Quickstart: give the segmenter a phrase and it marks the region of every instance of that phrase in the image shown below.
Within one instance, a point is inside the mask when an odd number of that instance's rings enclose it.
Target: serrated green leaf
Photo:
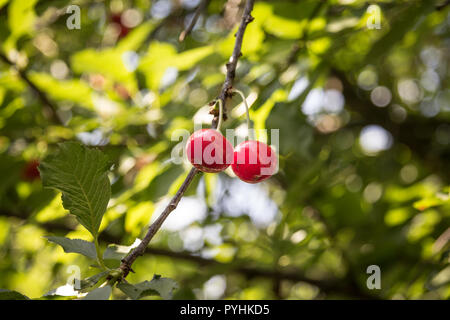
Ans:
[[[151,281],[146,281],[136,284],[124,283],[120,283],[117,287],[129,297],[132,299],[137,300],[146,296],[154,295],[158,295],[166,300],[171,299],[174,290],[178,289],[178,285],[173,279],[167,278],[163,278],[159,276],[155,276]]]
[[[78,220],[96,239],[101,222],[109,201],[111,193],[110,183],[107,175],[110,165],[107,156],[97,149],[90,149],[75,142],[66,142],[59,145],[59,150],[57,154],[48,156],[41,164],[39,168],[44,187],[53,188],[62,192],[63,207],[76,216]]]
[[[92,259],[96,259],[97,255],[96,254],[96,249],[94,243],[79,239],[71,239],[63,237],[49,236],[45,237],[50,241],[59,245],[63,248],[65,253],[76,253],[81,254],[87,257]]]
[[[5,289],[0,289],[0,300],[29,300],[31,299],[22,294],[16,291],[9,290]]]
[[[87,294],[82,300],[109,300],[109,298],[112,292],[112,287],[108,285],[105,286],[100,288],[95,289]]]

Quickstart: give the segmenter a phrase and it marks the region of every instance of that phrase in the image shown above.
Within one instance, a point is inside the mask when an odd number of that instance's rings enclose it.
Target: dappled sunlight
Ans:
[[[448,1],[380,1],[346,0],[324,1],[215,0],[95,1],[44,1],[0,0],[0,225],[0,297],[56,299],[266,299],[449,299],[450,154],[449,21]],[[214,136],[216,157],[230,141],[229,163],[194,163],[186,154],[187,141],[201,127]],[[244,146],[271,145],[270,174],[264,174],[262,160],[252,148],[236,147],[245,140]],[[257,163],[238,164],[236,159],[247,150]],[[378,286],[371,283],[371,270],[379,270],[382,280]],[[200,150],[212,151],[208,142]]]
[[[360,145],[364,152],[370,155],[373,155],[381,151],[386,150],[390,148],[392,144],[392,138],[389,132],[388,132],[380,126],[373,125],[365,127],[361,130],[360,137]]]

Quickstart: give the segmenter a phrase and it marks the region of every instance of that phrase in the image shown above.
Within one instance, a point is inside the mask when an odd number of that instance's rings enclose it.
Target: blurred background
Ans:
[[[261,184],[251,185],[234,178],[231,170],[218,174],[199,174],[180,203],[150,245],[147,254],[136,261],[129,282],[143,281],[156,274],[175,279],[180,284],[174,299],[448,299],[450,295],[450,175],[450,128],[449,47],[450,19],[448,1],[408,0],[361,1],[357,0],[256,1],[252,15],[256,18],[247,28],[236,73],[235,87],[244,92],[251,107],[250,113],[255,129],[280,129],[280,173]],[[194,122],[210,126],[209,103],[219,95],[245,1],[237,0],[126,0],[96,1],[0,0],[0,288],[16,290],[34,299],[67,282],[71,265],[80,266],[83,278],[95,273],[85,257],[64,253],[60,247],[46,241],[43,236],[56,235],[93,240],[62,207],[60,194],[42,187],[37,166],[43,157],[55,151],[57,142],[76,140],[102,149],[115,165],[110,176],[113,194],[101,227],[101,246],[111,243],[131,245],[159,214],[181,184],[191,166],[172,163],[171,150],[179,143],[170,139],[176,129],[194,130]],[[228,119],[222,127],[246,130],[243,103],[237,95],[228,102]],[[379,265],[381,272],[381,289],[369,290],[366,284],[369,265]],[[200,6],[204,6],[193,29],[182,42],[178,37],[190,24]],[[69,5],[77,5],[80,19],[77,29],[76,9],[66,12]],[[116,299],[126,298],[120,291],[114,292]]]

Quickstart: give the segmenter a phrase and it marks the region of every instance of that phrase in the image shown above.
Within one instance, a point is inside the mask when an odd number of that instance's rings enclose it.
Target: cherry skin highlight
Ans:
[[[229,141],[219,132],[213,129],[202,129],[193,133],[190,137],[187,143],[186,148],[187,157],[194,167],[204,172],[215,173],[225,170],[233,161],[233,147]]]
[[[269,178],[276,173],[277,167],[277,159],[275,151],[268,145],[262,142],[250,140],[251,141],[246,141],[240,144],[235,148],[232,166],[233,171],[242,181],[253,184],[260,182]]]

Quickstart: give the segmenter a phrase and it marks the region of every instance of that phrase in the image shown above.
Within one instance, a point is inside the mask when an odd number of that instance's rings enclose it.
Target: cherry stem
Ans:
[[[223,105],[221,100],[219,98],[217,101],[216,99],[216,104],[218,101],[219,105],[219,116],[216,130],[220,132],[220,128],[222,123],[223,115]]]
[[[251,139],[253,139],[253,135],[250,118],[249,112],[249,108],[245,95],[240,90],[234,89],[233,92],[238,93],[241,97],[245,106],[246,110],[246,114],[247,126],[249,137]]]

